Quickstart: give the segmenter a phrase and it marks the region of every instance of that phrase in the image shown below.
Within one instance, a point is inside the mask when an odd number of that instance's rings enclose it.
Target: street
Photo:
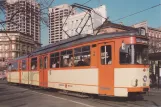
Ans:
[[[155,89],[151,89],[151,91],[149,94],[145,95],[144,96],[144,100],[131,101],[124,98],[102,98],[104,97],[96,98],[80,98],[72,96],[64,95],[54,91],[55,90],[48,90],[37,88],[29,88],[29,86],[10,85],[6,82],[4,81],[0,81],[0,107],[44,107],[65,107],[63,106],[70,107],[121,107],[119,106],[126,107],[161,107],[161,90]]]

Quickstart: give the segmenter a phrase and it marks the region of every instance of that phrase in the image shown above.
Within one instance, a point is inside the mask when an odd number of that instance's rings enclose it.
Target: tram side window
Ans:
[[[22,70],[26,70],[26,60],[22,60],[22,67],[21,65]]]
[[[59,58],[59,52],[55,53],[54,53],[50,55],[50,68],[59,68],[60,63]]]
[[[40,66],[39,64],[41,70],[43,67],[42,57],[41,56],[39,60],[40,64],[39,62]]]
[[[131,50],[132,52],[131,47],[130,45],[126,45],[125,48],[125,49],[120,48],[120,61],[119,59],[120,63],[121,64],[130,64],[131,62]]]
[[[37,56],[36,58],[32,58],[31,61],[31,70],[36,70],[37,68]]]
[[[48,66],[48,57],[46,55],[44,58],[44,68],[47,68]]]
[[[111,45],[107,45],[105,46],[101,46],[101,64],[104,65],[108,64],[112,64],[112,56]]]
[[[69,67],[73,66],[73,51],[71,50],[64,50],[66,51],[62,51],[61,54],[61,67]]]
[[[8,71],[11,71],[12,64],[10,62],[8,65]]]
[[[13,62],[12,64],[11,62],[11,71],[17,71],[18,69],[18,63],[17,62]]]
[[[90,66],[90,46],[82,46],[84,47],[75,48],[74,51],[74,66],[77,66],[75,67],[80,66]]]

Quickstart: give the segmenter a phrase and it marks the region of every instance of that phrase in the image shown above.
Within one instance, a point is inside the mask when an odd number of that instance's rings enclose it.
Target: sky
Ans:
[[[161,3],[161,0],[92,0],[86,4],[88,6],[94,8],[98,7],[100,5],[106,5],[107,13],[107,17],[109,17],[109,20],[112,21],[116,20],[120,18],[128,15],[145,9]],[[148,22],[148,26],[156,28],[161,27],[161,6],[154,8],[138,14],[132,16],[118,21],[114,23],[118,23],[123,22],[124,25],[128,25],[130,26],[137,23],[144,21],[146,21]],[[89,0],[55,0],[52,5],[51,7],[53,7],[62,4],[70,4],[77,3],[82,4]],[[48,45],[49,41],[48,40],[49,37],[48,32],[48,27],[44,26],[42,26],[41,33],[41,43],[42,43],[44,47],[44,45]]]
[[[109,20],[112,21],[116,20],[120,18],[128,15],[145,9],[161,3],[161,0],[92,0],[86,4],[88,6],[94,8],[98,7],[100,5],[106,5],[107,13],[107,17],[109,17]],[[123,22],[124,25],[128,25],[130,26],[137,23],[144,21],[146,21],[148,22],[148,26],[156,28],[161,27],[161,6],[154,8],[146,11],[139,14],[134,15],[130,17],[120,20],[114,23],[118,23]],[[55,0],[52,6],[50,7],[53,7],[57,5],[64,4],[70,4],[77,3],[82,4],[89,0]],[[41,35],[41,39],[43,46],[48,44],[48,29],[47,27],[43,29]]]

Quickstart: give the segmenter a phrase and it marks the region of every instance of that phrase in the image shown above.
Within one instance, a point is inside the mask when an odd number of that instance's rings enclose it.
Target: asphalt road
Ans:
[[[8,85],[6,82],[0,81],[0,107],[161,107],[161,90],[156,89],[152,89],[149,95],[144,95],[144,100],[130,100],[122,98],[107,98],[102,97],[96,98],[90,99],[92,98],[80,98],[72,96],[64,95],[54,91],[55,90],[46,90],[38,88],[29,88],[29,86],[28,86]]]

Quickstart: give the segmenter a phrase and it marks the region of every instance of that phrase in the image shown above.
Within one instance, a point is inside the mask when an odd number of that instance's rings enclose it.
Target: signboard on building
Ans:
[[[148,31],[147,32],[148,28],[148,24],[147,21],[145,21],[132,25],[134,28],[138,28],[142,27],[146,29],[146,34]]]

